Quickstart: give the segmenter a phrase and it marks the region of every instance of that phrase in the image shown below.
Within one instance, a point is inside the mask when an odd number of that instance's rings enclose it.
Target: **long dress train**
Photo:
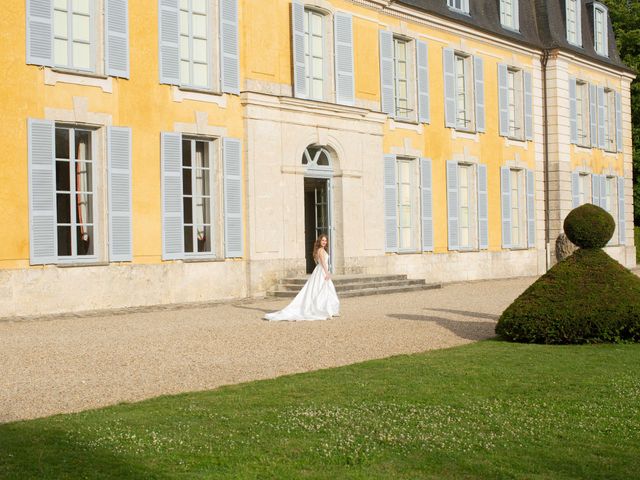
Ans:
[[[265,320],[276,321],[315,320],[324,320],[328,318],[339,314],[339,300],[333,283],[330,279],[325,281],[325,273],[321,263],[318,263],[306,283],[289,305],[282,310],[273,313],[269,313],[264,316]],[[328,266],[329,256],[326,252],[322,251],[319,253],[324,256],[323,262]]]

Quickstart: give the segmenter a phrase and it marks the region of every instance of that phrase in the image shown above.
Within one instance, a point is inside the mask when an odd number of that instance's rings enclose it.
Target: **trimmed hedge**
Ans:
[[[601,248],[607,245],[615,230],[615,222],[613,218],[606,210],[592,204],[585,204],[572,210],[566,218],[563,227],[566,234],[570,241],[580,248]]]
[[[507,339],[520,342],[554,344],[571,344],[605,342],[640,341],[640,279],[599,249],[580,249],[567,259],[557,264],[530,287],[504,311],[496,327],[496,333]]]

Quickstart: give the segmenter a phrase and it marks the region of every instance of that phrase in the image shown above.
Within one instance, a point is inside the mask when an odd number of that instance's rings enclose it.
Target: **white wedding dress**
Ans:
[[[325,279],[325,273],[322,265],[318,263],[307,281],[301,290],[287,307],[277,312],[265,314],[264,319],[272,321],[324,320],[328,318],[339,314],[339,300],[333,282]],[[329,260],[329,256],[324,250],[320,254],[324,256],[325,265],[328,265]]]

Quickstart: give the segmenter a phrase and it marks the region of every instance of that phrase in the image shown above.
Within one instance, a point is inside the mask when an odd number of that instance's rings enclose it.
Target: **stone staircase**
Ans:
[[[427,284],[424,279],[407,279],[407,275],[334,275],[332,279],[339,297],[343,298],[349,297],[406,292],[428,289],[440,288],[443,286],[439,283]],[[293,298],[307,281],[307,277],[282,278],[271,290],[267,292],[268,296],[284,298]]]

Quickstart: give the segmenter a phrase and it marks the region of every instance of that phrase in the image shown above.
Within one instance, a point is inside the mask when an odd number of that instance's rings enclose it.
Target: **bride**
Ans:
[[[273,321],[316,320],[324,320],[330,317],[339,315],[339,300],[328,269],[329,256],[326,250],[328,239],[327,235],[321,234],[314,243],[313,257],[317,265],[305,285],[289,305],[280,311],[266,314],[263,318]]]

